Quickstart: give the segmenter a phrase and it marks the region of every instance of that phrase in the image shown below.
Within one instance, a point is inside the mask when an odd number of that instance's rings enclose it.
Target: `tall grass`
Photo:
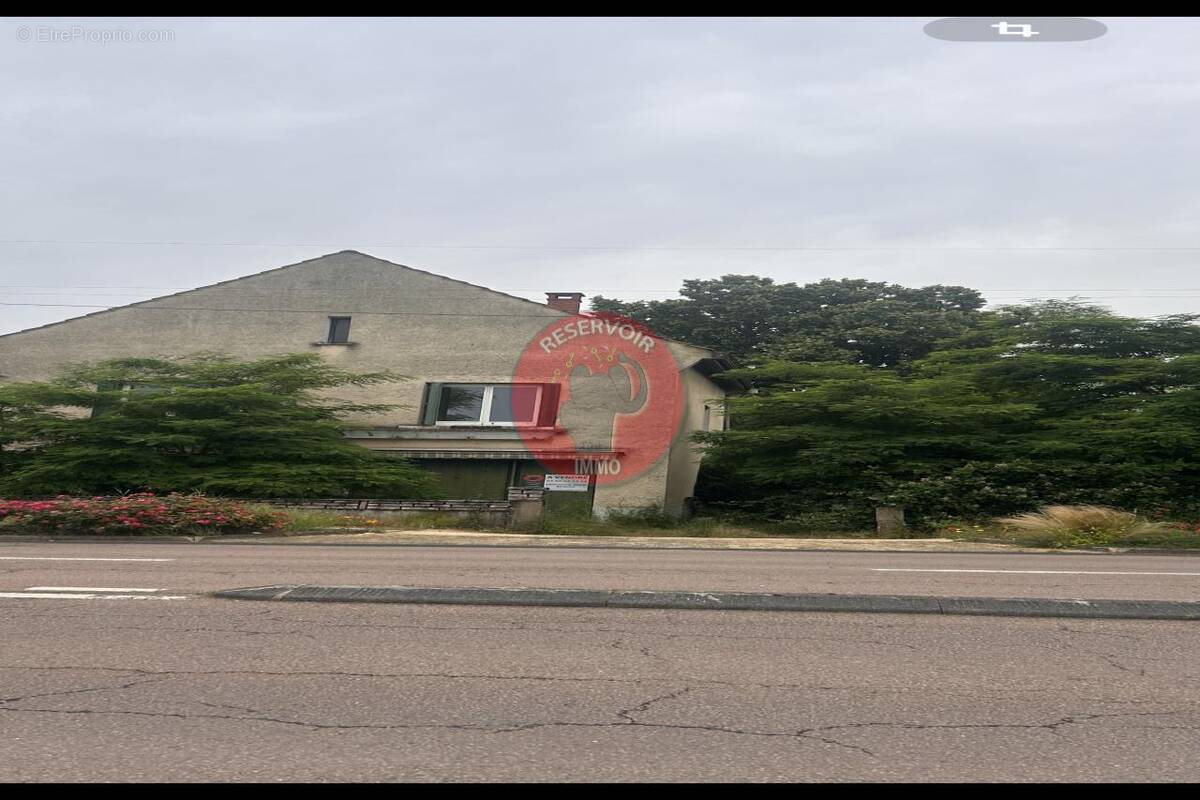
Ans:
[[[1136,514],[1104,506],[1088,505],[1055,505],[1043,507],[1037,511],[996,519],[995,523],[1012,538],[1037,546],[1058,547],[1100,546],[1121,544],[1137,538],[1167,533],[1178,529],[1168,523],[1152,522]]]

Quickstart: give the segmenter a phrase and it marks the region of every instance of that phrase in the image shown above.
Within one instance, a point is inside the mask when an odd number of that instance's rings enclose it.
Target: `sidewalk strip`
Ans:
[[[34,587],[27,587],[25,591],[36,592],[50,591],[69,592],[108,592],[131,593],[152,593],[162,591],[162,589],[144,588],[97,587],[78,587],[56,586],[36,586]]]
[[[0,598],[9,599],[34,598],[35,599],[94,599],[96,596],[92,594],[68,593],[51,593],[7,592],[0,592]]]
[[[275,586],[225,590],[212,593],[214,597],[237,600],[433,604],[670,609],[941,614],[964,615],[1131,619],[1200,620],[1200,601],[1185,601],[868,595],[747,593],[743,592],[623,591],[560,589],[534,589],[280,585]]]
[[[54,591],[26,591],[24,592],[0,592],[0,599],[55,599],[78,600],[174,600],[187,599],[186,595],[128,594]]]
[[[1152,576],[1181,576],[1200,577],[1200,572],[1150,572],[1128,571],[1086,571],[1040,570],[996,569],[963,569],[941,568],[870,568],[871,571],[890,572],[947,573],[1031,574],[1066,575],[1129,575]]]
[[[80,561],[121,562],[165,562],[174,561],[174,558],[109,558],[87,557],[30,557],[0,556],[0,560],[27,561]]]

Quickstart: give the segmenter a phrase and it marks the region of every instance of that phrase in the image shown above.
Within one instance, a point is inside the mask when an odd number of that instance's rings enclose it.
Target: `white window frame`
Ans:
[[[540,418],[541,406],[545,387],[541,384],[528,383],[489,384],[471,383],[444,383],[442,389],[483,386],[484,392],[481,405],[481,418],[475,421],[451,420],[435,420],[435,425],[443,427],[460,426],[489,427],[536,427]],[[529,422],[508,420],[494,421],[490,420],[495,387],[505,388],[521,386],[531,386],[536,388],[536,395],[532,418]]]

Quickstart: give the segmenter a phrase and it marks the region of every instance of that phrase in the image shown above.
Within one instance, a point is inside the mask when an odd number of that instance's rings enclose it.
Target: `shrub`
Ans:
[[[347,416],[379,413],[393,406],[335,400],[328,390],[386,384],[402,378],[386,373],[342,372],[317,353],[301,353],[241,361],[224,355],[202,354],[168,359],[128,357],[69,367],[52,383],[6,383],[0,386],[0,491],[10,497],[117,495],[132,492],[192,492],[236,498],[323,497],[421,497],[436,493],[434,477],[407,460],[371,451],[344,437]]]
[[[1128,546],[1177,549],[1182,548],[1200,548],[1200,523],[1192,522],[1173,522],[1157,526],[1152,529],[1142,530],[1129,535],[1120,544]]]
[[[1043,507],[1037,511],[997,519],[996,523],[1011,534],[1027,543],[1054,547],[1102,546],[1121,544],[1133,537],[1141,537],[1158,532],[1164,532],[1173,527],[1169,523],[1151,522],[1135,514],[1104,506],[1084,505],[1057,505]]]
[[[1191,518],[1200,513],[1191,480],[1164,465],[1093,463],[1068,463],[1022,459],[998,462],[972,461],[943,474],[927,476],[898,485],[885,499],[889,503],[905,506],[911,525],[932,530],[943,519],[987,519],[1026,512],[1045,506],[1102,506],[1130,510],[1159,510],[1159,517]]]
[[[49,500],[0,500],[0,526],[12,532],[84,533],[113,534],[217,533],[228,534],[278,528],[286,522],[286,515],[269,507],[197,495],[137,493],[128,495],[75,498],[64,496]]]
[[[866,500],[847,502],[845,496],[836,501],[828,497],[809,497],[798,493],[785,497],[781,496],[762,500],[705,502],[699,507],[704,514],[716,517],[723,521],[737,523],[767,524],[790,533],[811,532],[860,532],[874,530],[874,508],[877,503]]]

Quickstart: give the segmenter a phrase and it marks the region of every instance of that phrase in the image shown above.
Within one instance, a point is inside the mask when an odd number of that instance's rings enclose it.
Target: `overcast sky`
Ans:
[[[935,40],[921,31],[930,18],[859,20],[550,20],[286,21],[90,20],[9,18],[0,23],[0,297],[0,309],[0,334],[89,312],[63,304],[124,304],[349,248],[541,301],[548,289],[633,298],[672,298],[683,279],[737,273],[803,282],[829,277],[862,277],[911,285],[950,283],[980,288],[994,302],[1080,294],[1137,315],[1200,311],[1200,20],[1103,18],[1109,34],[1080,43],[966,43]],[[70,33],[73,26],[160,41],[88,41]]]

